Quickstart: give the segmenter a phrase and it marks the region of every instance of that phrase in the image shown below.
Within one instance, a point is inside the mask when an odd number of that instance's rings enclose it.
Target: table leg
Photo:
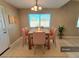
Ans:
[[[48,49],[50,49],[50,40],[48,38]]]
[[[50,42],[49,33],[48,36],[48,49],[50,49]]]
[[[28,41],[29,49],[32,49],[31,40],[30,36],[29,35]]]

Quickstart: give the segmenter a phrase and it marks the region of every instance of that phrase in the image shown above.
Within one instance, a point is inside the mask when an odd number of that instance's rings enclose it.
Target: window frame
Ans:
[[[79,20],[79,16],[76,23],[76,27],[79,29],[78,25],[77,27]]]
[[[31,29],[36,28],[38,27],[30,27],[29,16],[29,14],[49,14],[50,16],[50,20],[49,27],[43,27],[49,29],[51,27],[51,23],[52,17],[51,13],[29,13],[28,16],[28,20],[29,28],[33,28]]]

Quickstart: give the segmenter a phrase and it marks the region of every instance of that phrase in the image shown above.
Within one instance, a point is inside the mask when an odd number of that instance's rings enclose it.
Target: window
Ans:
[[[77,23],[77,28],[79,28],[79,17]]]
[[[37,14],[31,14],[30,13],[29,18],[30,27],[38,27],[39,25],[39,15]]]
[[[43,27],[47,28],[50,27],[50,14],[29,14],[29,21],[30,27]]]

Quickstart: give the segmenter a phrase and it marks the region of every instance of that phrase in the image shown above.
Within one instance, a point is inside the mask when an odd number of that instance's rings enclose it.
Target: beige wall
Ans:
[[[76,29],[76,24],[79,13],[79,2],[74,2],[72,1],[70,2],[64,6],[60,8],[56,9],[45,9],[42,11],[37,13],[51,13],[52,14],[51,27],[57,27],[62,24],[66,27],[65,28],[64,35],[69,36],[79,36],[79,33],[77,27]],[[31,11],[30,13],[30,9],[20,9],[19,13],[20,15],[21,23],[21,27],[25,27],[25,26],[29,27],[28,22],[29,24],[28,19],[29,21],[28,17],[28,14],[31,13],[35,13]]]
[[[64,6],[60,8],[56,9],[43,9],[43,11],[37,13],[50,13],[52,16],[51,23],[51,27],[58,27],[58,25],[62,24],[66,27],[65,28],[64,34],[67,36],[79,36],[79,33],[77,28],[76,27],[77,17],[78,19],[79,13],[79,2],[74,2],[72,1],[70,2]],[[7,20],[6,18],[7,22],[7,26],[9,34],[10,39],[10,43],[12,43],[17,39],[20,37],[20,24],[22,29],[22,27],[25,27],[27,26],[29,29],[29,24],[28,20],[29,22],[28,15],[30,13],[36,13],[29,10],[31,9],[19,9],[19,10],[16,8],[10,5],[2,0],[0,0],[0,5],[4,6],[6,10],[6,14]],[[9,24],[8,21],[8,15],[15,16],[19,19],[17,21],[19,22],[16,24]]]
[[[4,7],[6,12],[5,15],[6,13],[6,21],[8,32],[9,32],[10,44],[14,42],[14,41],[20,37],[20,33],[19,30],[20,32],[19,28],[20,30],[19,19],[18,12],[16,8],[8,4],[2,0],[0,0],[0,5]],[[17,18],[17,24],[9,24],[8,19],[8,15],[12,16],[16,16]]]

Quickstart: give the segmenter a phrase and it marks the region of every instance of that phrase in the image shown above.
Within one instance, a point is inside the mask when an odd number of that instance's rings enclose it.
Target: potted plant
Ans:
[[[59,26],[58,29],[59,34],[58,32],[58,34],[60,39],[62,39],[64,28],[64,26]]]

